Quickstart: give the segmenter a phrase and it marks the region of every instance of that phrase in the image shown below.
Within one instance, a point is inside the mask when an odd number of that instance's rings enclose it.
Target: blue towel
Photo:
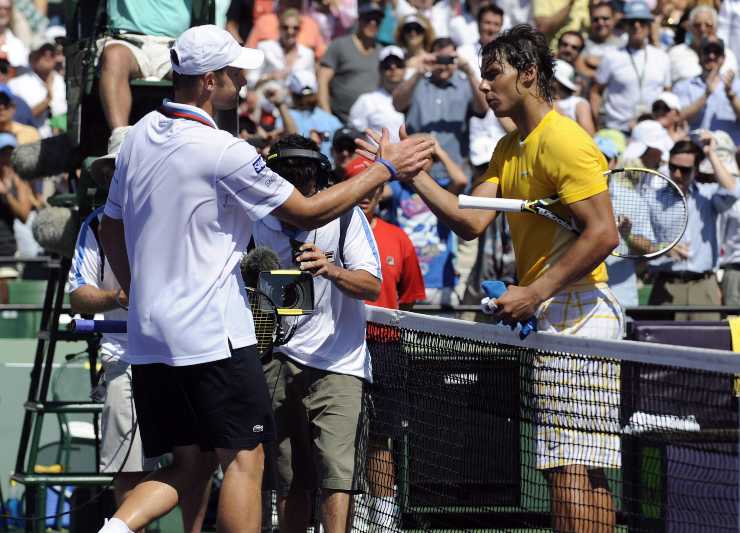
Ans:
[[[497,280],[486,280],[481,283],[481,287],[488,297],[494,299],[500,298],[507,290],[506,284]],[[519,322],[520,329],[519,333],[520,339],[524,339],[532,332],[537,330],[537,324],[536,317],[533,316],[528,319]],[[516,326],[511,326],[513,330]]]

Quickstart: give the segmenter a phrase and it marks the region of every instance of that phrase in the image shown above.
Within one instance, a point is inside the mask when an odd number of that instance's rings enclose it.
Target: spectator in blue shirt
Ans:
[[[705,39],[701,45],[699,58],[702,74],[695,77],[677,82],[672,91],[679,97],[682,107],[681,116],[686,119],[692,129],[722,130],[728,133],[736,144],[740,144],[740,95],[740,82],[732,71],[722,76],[720,72],[725,59],[725,48],[722,40],[715,37]]]
[[[740,187],[719,158],[717,151],[717,141],[709,132],[703,132],[701,139],[703,150],[690,141],[678,141],[670,152],[669,164],[670,178],[683,190],[688,206],[688,223],[683,238],[668,254],[650,262],[650,268],[654,275],[654,282],[649,305],[721,305],[721,296],[716,274],[719,264],[719,245],[717,231],[717,217],[731,208],[740,195]],[[656,238],[660,241],[661,224],[680,214],[680,208],[662,189],[656,191],[651,200],[651,215]],[[675,320],[719,320],[719,313],[676,313]],[[702,182],[695,179],[703,155],[709,163],[706,174],[702,174]]]
[[[292,73],[289,77],[287,83],[293,102],[290,112],[293,118],[298,134],[313,140],[320,146],[321,153],[331,159],[331,142],[335,132],[343,126],[340,120],[334,115],[324,110],[318,105],[317,80],[312,71],[300,70]]]

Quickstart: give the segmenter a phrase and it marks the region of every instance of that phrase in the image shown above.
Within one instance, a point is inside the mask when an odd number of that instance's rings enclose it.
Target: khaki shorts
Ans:
[[[262,365],[271,396],[277,430],[277,439],[270,455],[274,458],[271,466],[277,471],[275,487],[281,496],[287,495],[291,489],[313,490],[318,489],[335,490],[359,493],[366,491],[366,451],[368,436],[369,395],[365,381],[355,376],[334,373],[300,365],[281,354],[275,354]]]
[[[584,465],[590,468],[621,468],[621,448],[619,410],[620,406],[620,366],[617,361],[590,357],[537,355],[534,360],[533,377],[535,408],[537,464],[538,469],[550,469],[573,464]],[[618,339],[622,337],[624,324],[621,306],[606,284],[565,290],[543,303],[537,313],[538,331],[584,337]]]
[[[122,361],[104,364],[105,369],[100,387],[104,389],[105,399],[101,420],[101,430],[100,469],[101,473],[133,472],[153,471],[157,466],[160,458],[145,458],[138,427],[134,434],[133,427],[136,417],[132,394],[132,382],[130,365]],[[122,467],[125,458],[126,464]]]
[[[170,48],[175,39],[168,37],[132,34],[128,34],[120,38],[112,37],[105,37],[97,41],[98,61],[105,47],[115,44],[126,46],[132,53],[142,74],[142,79],[149,80],[163,80],[171,70]]]

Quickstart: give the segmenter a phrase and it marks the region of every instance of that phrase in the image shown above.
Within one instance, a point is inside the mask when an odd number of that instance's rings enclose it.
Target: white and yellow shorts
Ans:
[[[620,364],[615,360],[570,356],[564,357],[541,355],[534,358],[533,378],[536,436],[537,468],[550,469],[573,464],[584,465],[590,468],[621,468],[621,451],[619,411],[620,405]],[[619,339],[623,336],[624,319],[620,304],[606,284],[598,284],[573,288],[558,294],[543,303],[537,313],[538,331],[594,338]]]

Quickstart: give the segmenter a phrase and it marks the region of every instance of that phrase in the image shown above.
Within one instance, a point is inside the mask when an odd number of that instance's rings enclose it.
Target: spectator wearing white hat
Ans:
[[[603,95],[607,91],[604,101],[605,121],[606,127],[629,132],[637,118],[650,110],[650,106],[659,94],[670,87],[670,64],[667,54],[660,49],[648,43],[650,26],[654,18],[647,4],[641,0],[636,0],[625,4],[622,24],[626,26],[628,41],[625,47],[606,51],[601,60],[590,93],[590,101],[593,114],[598,113],[601,108]]]
[[[652,113],[653,117],[667,132],[670,137],[675,141],[685,138],[687,133],[687,125],[681,114],[681,108],[680,99],[673,93],[665,91],[652,103]]]
[[[264,53],[265,60],[261,67],[249,72],[248,81],[251,87],[270,81],[277,81],[285,88],[287,79],[291,73],[302,70],[315,71],[314,51],[297,41],[297,35],[300,30],[302,17],[299,11],[295,9],[287,9],[279,16],[279,37],[275,40],[264,40],[258,43],[257,48]]]
[[[663,126],[657,120],[647,119],[639,122],[635,127],[623,155],[624,166],[642,166],[655,170],[667,163],[670,151],[675,143]],[[637,164],[637,160],[641,161],[642,165]]]
[[[679,81],[672,90],[680,99],[682,107],[682,115],[688,122],[691,129],[723,130],[729,133],[735,143],[740,145],[740,81],[733,72],[721,75],[721,68],[725,60],[725,47],[723,41],[717,38],[710,38],[703,41],[700,47],[700,62],[703,73],[690,79]]]
[[[699,57],[701,44],[704,39],[717,37],[718,14],[713,6],[701,3],[690,11],[688,25],[688,31],[685,42],[672,46],[668,52],[671,63],[671,78],[674,85],[681,80],[690,79],[700,75],[702,71]],[[738,72],[738,65],[736,55],[728,48],[725,52],[725,60],[719,73],[723,75],[730,71]]]
[[[368,128],[381,132],[384,127],[388,129],[392,140],[398,140],[399,127],[404,124],[404,115],[396,110],[393,106],[392,97],[393,90],[403,81],[405,73],[405,63],[403,50],[397,46],[393,45],[382,49],[379,54],[380,85],[376,90],[361,95],[351,107],[349,117],[349,124],[361,132]]]
[[[313,71],[301,70],[290,75],[287,80],[288,90],[291,94],[292,104],[290,111],[298,134],[312,139],[320,145],[321,153],[331,159],[331,140],[335,132],[342,127],[341,121],[333,114],[324,110],[318,105],[319,101],[317,94],[317,81]]]
[[[578,88],[575,77],[575,70],[571,64],[561,59],[555,59],[554,79],[552,83],[553,102],[556,110],[562,114],[577,122],[586,131],[593,136],[596,130],[594,126],[591,108],[589,103],[586,99],[575,94]]]

